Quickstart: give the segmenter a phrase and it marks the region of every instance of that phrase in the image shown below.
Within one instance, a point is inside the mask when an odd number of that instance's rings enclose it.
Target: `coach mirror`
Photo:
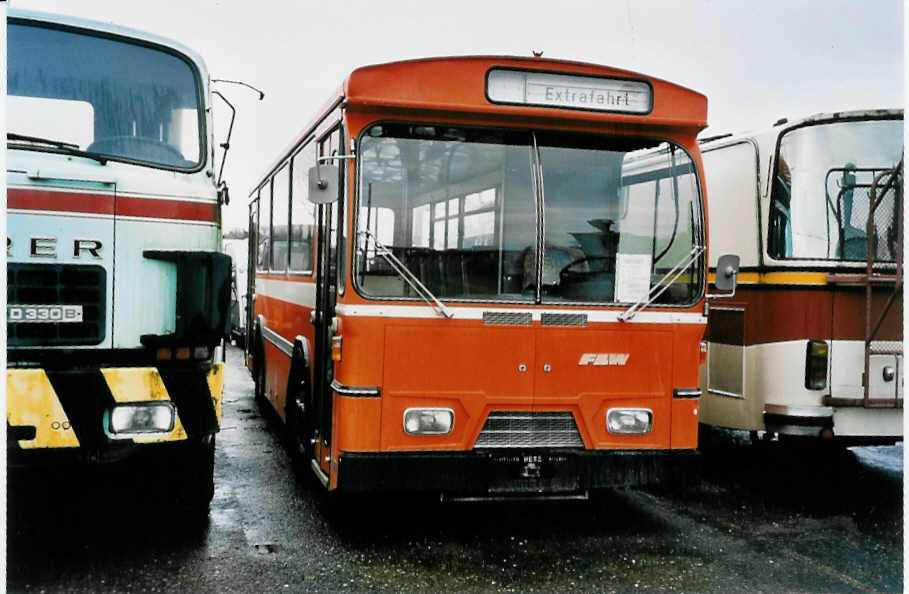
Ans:
[[[316,165],[309,170],[309,201],[315,204],[328,204],[333,203],[339,198],[338,190],[339,168],[333,165],[319,164],[322,159],[318,159]]]
[[[735,292],[740,261],[739,256],[732,254],[727,254],[720,257],[717,262],[715,283],[717,290],[725,292],[732,292],[728,295],[722,295],[731,297]]]
[[[332,155],[317,158],[316,165],[309,170],[309,201],[315,204],[328,204],[333,203],[339,199],[338,183],[340,175],[338,166],[325,164],[328,162],[354,159],[355,155]]]

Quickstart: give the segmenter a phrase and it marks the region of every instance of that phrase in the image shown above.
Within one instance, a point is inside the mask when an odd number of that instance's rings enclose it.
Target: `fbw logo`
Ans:
[[[578,365],[583,366],[591,365],[598,366],[625,366],[630,356],[628,353],[585,353],[581,355]]]

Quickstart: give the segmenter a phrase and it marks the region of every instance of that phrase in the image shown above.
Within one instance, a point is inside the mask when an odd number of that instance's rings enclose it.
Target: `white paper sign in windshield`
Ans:
[[[498,69],[492,69],[487,76],[487,94],[491,102],[578,109],[639,114],[649,113],[652,107],[652,90],[648,83],[640,81]]]
[[[636,303],[647,299],[649,295],[651,278],[651,256],[647,254],[632,254],[618,253],[616,261],[615,301],[621,303]]]

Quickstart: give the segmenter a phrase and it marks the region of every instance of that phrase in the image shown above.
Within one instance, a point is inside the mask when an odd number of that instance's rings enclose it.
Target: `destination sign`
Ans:
[[[7,323],[78,323],[83,321],[83,307],[79,305],[58,305],[29,304],[25,305],[7,305]]]
[[[492,69],[487,76],[487,94],[490,100],[496,103],[517,104],[640,114],[649,113],[652,107],[652,89],[648,83],[640,81],[499,69]]]

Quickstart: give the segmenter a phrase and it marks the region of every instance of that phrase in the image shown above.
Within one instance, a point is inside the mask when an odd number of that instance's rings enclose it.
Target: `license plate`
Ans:
[[[578,491],[580,483],[575,457],[559,454],[546,453],[542,454],[522,453],[492,455],[488,489],[490,493],[557,493]]]
[[[83,305],[58,305],[28,304],[18,305],[7,305],[7,323],[76,323],[83,322]]]

